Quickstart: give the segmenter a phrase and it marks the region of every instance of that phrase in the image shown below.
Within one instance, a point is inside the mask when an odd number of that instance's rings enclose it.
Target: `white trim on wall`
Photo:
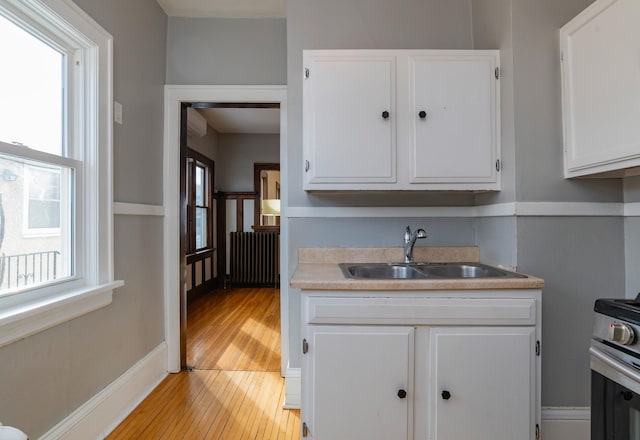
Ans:
[[[624,203],[602,203],[580,202],[517,202],[515,211],[517,216],[624,216]]]
[[[283,408],[288,409],[300,409],[301,405],[301,368],[287,368],[285,376],[285,398]]]
[[[118,426],[167,375],[166,369],[167,345],[163,342],[118,378],[42,436],[39,440],[53,440],[57,439],[74,440],[80,440],[104,438]]]
[[[542,418],[541,437],[545,440],[584,440],[590,438],[590,407],[546,407],[542,409]]]
[[[624,206],[624,216],[627,217],[640,217],[640,202],[634,202],[632,203],[625,203]]]
[[[113,214],[118,215],[148,216],[165,216],[165,211],[164,206],[160,205],[153,205],[133,203],[113,202]]]
[[[180,118],[181,102],[273,102],[280,103],[280,146],[281,178],[282,182],[288,182],[287,157],[287,87],[274,85],[250,86],[171,85],[166,85],[164,105],[163,177],[164,209],[164,270],[165,336],[167,344],[168,372],[180,372],[180,314],[179,295],[180,291],[179,208],[179,182]],[[285,375],[289,359],[289,289],[287,283],[283,282],[280,289],[281,307],[281,374]],[[280,229],[282,250],[288,249],[288,223],[283,221]],[[281,196],[282,200],[281,206],[282,218],[287,215],[287,186],[283,184]],[[284,271],[288,266],[288,252],[282,251],[280,258],[280,266]]]
[[[433,217],[475,217],[475,207],[289,207],[287,214],[287,218],[393,218],[410,218]]]
[[[286,218],[409,218],[448,217],[463,218],[529,216],[552,216],[561,217],[584,216],[640,216],[640,203],[602,203],[580,202],[513,202],[479,206],[435,207],[289,207]]]

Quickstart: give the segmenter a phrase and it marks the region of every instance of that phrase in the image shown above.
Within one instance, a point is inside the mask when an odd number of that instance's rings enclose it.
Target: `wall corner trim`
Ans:
[[[301,405],[301,368],[293,368],[289,367],[286,371],[285,378],[285,400],[283,406],[284,409],[300,409]]]
[[[66,440],[80,440],[104,438],[118,426],[139,404],[167,375],[167,348],[166,343],[162,342],[123,374],[43,435],[39,440],[53,440],[62,438]]]

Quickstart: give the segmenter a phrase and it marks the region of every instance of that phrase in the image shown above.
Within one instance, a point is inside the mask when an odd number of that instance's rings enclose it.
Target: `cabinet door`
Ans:
[[[307,395],[303,396],[306,410],[301,419],[308,427],[308,437],[317,440],[397,440],[408,439],[411,434],[413,357],[413,328],[402,327],[328,326],[311,326],[308,352],[304,361],[305,369],[303,373]]]
[[[303,127],[305,152],[305,189],[312,189],[314,184],[319,184],[320,189],[330,189],[333,183],[335,188],[349,189],[348,185],[356,185],[374,183],[392,183],[396,181],[396,160],[395,57],[390,55],[353,55],[320,51],[313,51],[313,55],[305,51],[304,65],[308,75],[303,84]]]
[[[565,151],[565,178],[611,171],[640,165],[640,64],[637,57],[640,52],[640,2],[636,0],[598,0],[562,28],[560,34],[562,57],[563,115]]]
[[[455,54],[450,52],[440,55],[409,56],[410,94],[410,176],[410,184],[430,183],[442,185],[443,189],[499,189],[498,170],[496,162],[499,158],[499,116],[498,111],[499,89],[495,74],[499,56],[498,51],[483,51],[482,54],[463,53]]]
[[[513,328],[432,328],[430,338],[431,366],[430,405],[432,413],[430,432],[433,440],[515,440],[535,439],[535,330],[531,327]]]

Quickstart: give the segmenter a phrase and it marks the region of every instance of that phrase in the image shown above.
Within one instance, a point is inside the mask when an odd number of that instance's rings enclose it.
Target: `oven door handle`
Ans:
[[[609,355],[605,352],[597,348],[592,346],[589,353],[619,373],[623,375],[628,377],[636,382],[640,383],[640,372],[625,364]]]

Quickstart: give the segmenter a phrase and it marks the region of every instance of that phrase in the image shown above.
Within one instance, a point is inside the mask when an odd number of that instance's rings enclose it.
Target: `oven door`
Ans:
[[[592,385],[591,394],[591,440],[640,440],[640,360],[633,355],[624,353],[597,341],[592,341],[591,352]]]

